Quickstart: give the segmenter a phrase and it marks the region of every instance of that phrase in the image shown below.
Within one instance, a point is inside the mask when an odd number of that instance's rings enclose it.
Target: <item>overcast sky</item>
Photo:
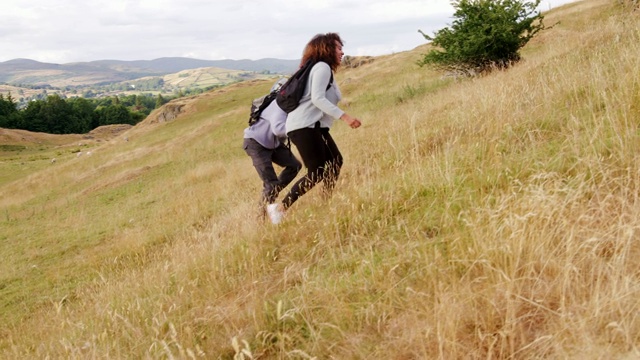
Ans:
[[[317,33],[338,32],[345,41],[345,55],[380,55],[409,50],[426,42],[417,29],[429,34],[450,24],[454,10],[448,0],[194,0],[0,0],[0,62],[20,58],[60,64],[65,63],[108,59],[123,60],[151,60],[163,57],[187,57],[206,60],[279,58],[284,59],[298,59],[306,42]],[[543,0],[539,8],[544,11],[573,0]]]

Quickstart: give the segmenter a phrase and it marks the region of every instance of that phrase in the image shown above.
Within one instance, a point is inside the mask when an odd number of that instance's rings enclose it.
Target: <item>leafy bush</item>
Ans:
[[[418,63],[420,66],[429,65],[441,70],[470,75],[488,71],[494,68],[505,68],[520,60],[519,50],[538,32],[545,28],[542,22],[543,16],[535,10],[541,1],[527,2],[515,0],[460,0],[452,2],[455,8],[454,21],[450,28],[445,28],[438,31],[431,37],[420,31],[427,40],[431,40],[433,45],[440,48],[432,50]]]

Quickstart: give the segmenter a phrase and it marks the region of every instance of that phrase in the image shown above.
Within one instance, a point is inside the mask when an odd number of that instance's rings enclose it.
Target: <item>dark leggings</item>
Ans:
[[[306,175],[295,183],[282,202],[286,210],[288,208],[303,195],[315,186],[318,182],[323,181],[323,189],[326,196],[330,195],[340,174],[340,170],[343,164],[343,158],[337,146],[329,133],[329,128],[321,128],[316,126],[315,128],[305,128],[292,131],[287,134],[292,143],[296,146],[305,166],[308,169]]]

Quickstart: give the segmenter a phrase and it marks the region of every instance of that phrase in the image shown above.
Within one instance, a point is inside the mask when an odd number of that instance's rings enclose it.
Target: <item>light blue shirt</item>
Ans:
[[[259,121],[244,130],[244,138],[249,138],[253,139],[268,149],[276,149],[286,138],[285,124],[287,119],[287,114],[278,106],[275,100],[262,111]]]

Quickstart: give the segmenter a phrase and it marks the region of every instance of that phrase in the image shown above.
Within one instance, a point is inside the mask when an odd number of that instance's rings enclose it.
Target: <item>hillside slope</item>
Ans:
[[[292,207],[280,227],[255,221],[260,183],[240,145],[250,100],[266,92],[272,84],[265,80],[237,84],[183,100],[184,111],[172,121],[146,121],[92,149],[91,157],[61,150],[56,163],[0,185],[0,358],[426,359],[633,358],[640,356],[640,241],[640,134],[640,19],[611,1],[589,0],[563,6],[547,14],[546,23],[557,25],[541,34],[524,49],[522,62],[509,70],[474,79],[453,79],[415,65],[426,47],[387,56],[336,74],[346,110],[364,120],[362,128],[353,130],[338,122],[331,131],[346,160],[334,197],[325,201],[315,189]]]

